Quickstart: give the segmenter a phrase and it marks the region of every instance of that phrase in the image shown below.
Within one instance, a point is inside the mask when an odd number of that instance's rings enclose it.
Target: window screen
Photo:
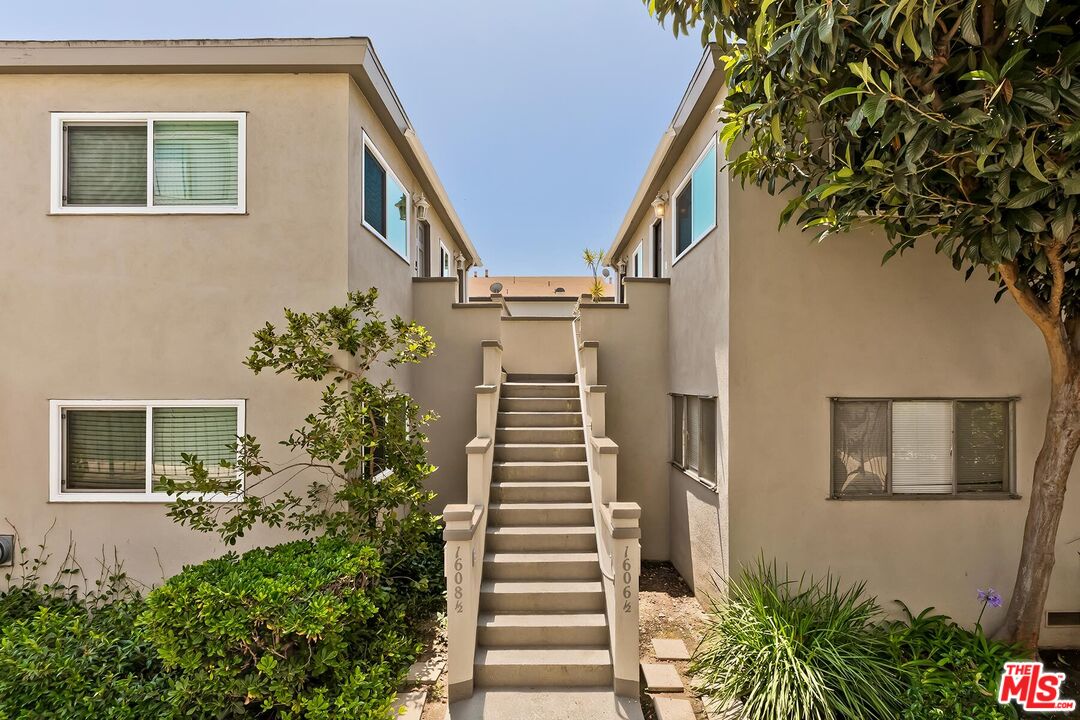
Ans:
[[[887,490],[887,477],[889,469],[889,425],[888,414],[889,406],[887,401],[854,402],[835,402],[833,412],[833,446],[832,477],[833,495],[884,495]]]
[[[160,477],[165,476],[175,481],[183,481],[189,477],[181,457],[181,453],[194,454],[205,464],[211,478],[222,480],[224,484],[236,480],[236,471],[219,466],[222,460],[236,461],[236,451],[228,447],[237,443],[237,411],[235,407],[157,407],[152,409],[153,456],[153,470],[154,490],[160,490]]]
[[[675,464],[681,467],[685,465],[685,397],[681,395],[674,395],[672,398],[673,402],[672,417],[673,415],[672,448],[672,459]]]
[[[62,414],[64,429],[64,458],[62,484],[64,490],[70,492],[144,492],[146,485],[146,410],[141,409],[67,409]]]
[[[364,206],[363,210],[364,220],[371,228],[384,237],[387,233],[387,223],[386,208],[387,204],[386,181],[386,173],[382,166],[369,148],[365,147],[364,152]]]
[[[238,121],[155,121],[153,125],[154,139],[154,204],[179,206],[194,205],[220,205],[233,206],[238,204]]]
[[[147,202],[147,131],[145,123],[112,125],[96,124],[69,124],[64,126],[66,141],[66,165],[64,206],[145,206]]]
[[[1011,461],[1011,440],[1009,430],[1010,407],[1008,402],[995,401],[975,402],[962,401],[955,404],[957,455],[956,469],[957,475],[957,493],[1001,492],[1009,489]]]

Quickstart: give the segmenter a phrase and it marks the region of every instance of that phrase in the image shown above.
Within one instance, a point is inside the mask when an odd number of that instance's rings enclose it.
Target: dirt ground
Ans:
[[[682,639],[692,655],[702,638],[707,622],[707,616],[689,588],[670,563],[643,562],[640,583],[640,644],[642,661],[647,663],[662,662],[673,663],[678,669],[687,689],[686,694],[662,694],[661,697],[676,697],[690,700],[699,719],[705,718],[702,702],[692,691],[687,661],[656,661],[651,642],[653,638],[672,638]],[[646,720],[655,720],[656,716],[649,696],[645,692],[642,684],[641,705]]]

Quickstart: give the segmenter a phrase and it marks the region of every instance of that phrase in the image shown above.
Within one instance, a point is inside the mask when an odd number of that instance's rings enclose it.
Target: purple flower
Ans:
[[[1003,604],[1003,600],[1000,594],[993,588],[988,588],[985,590],[979,589],[977,595],[979,601],[993,608],[999,608]]]

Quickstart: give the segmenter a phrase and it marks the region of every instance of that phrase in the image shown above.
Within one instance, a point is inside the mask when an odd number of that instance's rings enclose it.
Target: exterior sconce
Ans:
[[[669,196],[665,193],[658,193],[654,200],[651,203],[654,213],[655,219],[662,219],[665,214],[667,201]]]
[[[455,255],[455,261],[456,269],[460,271],[465,271],[465,257],[463,253],[457,252]]]
[[[625,275],[626,271],[627,264],[626,260],[619,260],[617,264],[617,271],[620,276]]]
[[[0,535],[0,567],[10,567],[14,565],[14,535]]]
[[[430,204],[423,192],[413,198],[416,218],[419,221],[427,221],[427,214]]]

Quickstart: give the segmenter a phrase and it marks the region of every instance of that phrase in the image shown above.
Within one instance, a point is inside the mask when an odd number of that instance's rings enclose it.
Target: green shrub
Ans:
[[[1011,706],[999,705],[996,700],[997,684],[1005,662],[1024,658],[1018,648],[989,640],[978,626],[973,633],[942,615],[932,615],[933,607],[914,615],[901,603],[905,616],[903,620],[889,623],[885,626],[899,664],[908,674],[910,683],[901,720],[1006,720],[1018,717]]]
[[[238,555],[232,554],[188,568],[151,593],[140,622],[168,669],[177,676],[170,697],[182,711],[198,711],[212,717],[267,716],[283,718],[385,718],[399,683],[419,648],[410,609],[424,606],[419,578],[389,578],[375,549],[338,538],[325,538],[315,541],[304,540]],[[398,564],[404,569],[409,565],[402,558]]]
[[[747,716],[759,720],[865,720],[896,717],[901,709],[905,689],[903,675],[893,658],[888,636],[877,627],[882,612],[874,599],[865,597],[863,584],[845,590],[835,579],[794,581],[780,576],[775,566],[762,562],[729,585],[727,599],[711,607],[711,623],[690,667],[702,692],[722,703],[742,700]]]
[[[153,650],[137,630],[134,621],[142,605],[136,600],[116,601],[92,610],[75,600],[64,606],[52,596],[41,595],[45,603],[30,616],[0,625],[0,720],[63,718],[67,720],[140,720],[144,718],[169,718],[173,713],[162,697],[167,687],[167,680]],[[29,600],[29,594],[19,591],[23,600]]]

